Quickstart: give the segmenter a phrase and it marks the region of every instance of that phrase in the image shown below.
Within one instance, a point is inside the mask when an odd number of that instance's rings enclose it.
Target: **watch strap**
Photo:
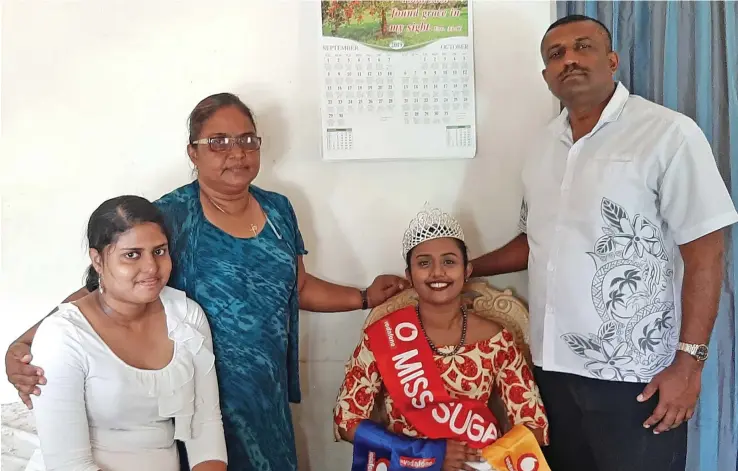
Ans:
[[[697,351],[697,345],[695,344],[691,344],[682,342],[678,342],[677,349],[684,352],[688,353],[691,355],[696,355]]]
[[[362,310],[367,310],[369,306],[368,305],[368,301],[367,290],[363,289],[365,290],[360,290],[361,297],[362,301]]]
[[[683,342],[678,342],[676,349],[687,353],[695,358],[699,361],[704,361],[706,360],[708,348],[707,345],[699,344],[694,344]],[[702,351],[703,353],[699,353]]]

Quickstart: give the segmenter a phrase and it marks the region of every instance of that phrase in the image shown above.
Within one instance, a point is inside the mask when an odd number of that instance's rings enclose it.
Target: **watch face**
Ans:
[[[705,361],[708,357],[708,348],[703,345],[698,346],[698,347],[695,355],[697,359],[701,361]]]

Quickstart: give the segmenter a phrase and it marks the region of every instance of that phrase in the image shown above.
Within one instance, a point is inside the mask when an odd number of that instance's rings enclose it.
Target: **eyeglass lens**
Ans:
[[[229,150],[235,145],[237,145],[245,151],[254,151],[260,148],[261,139],[253,134],[247,134],[236,137],[218,136],[209,138],[209,145],[212,151],[217,152],[221,152]]]

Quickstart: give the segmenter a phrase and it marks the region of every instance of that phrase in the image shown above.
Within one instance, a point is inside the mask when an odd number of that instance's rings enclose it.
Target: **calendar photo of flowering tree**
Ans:
[[[405,49],[418,47],[443,38],[467,36],[469,27],[468,1],[416,1],[410,0],[388,1],[360,0],[322,0],[321,5],[323,36],[354,40],[369,46],[385,49]]]

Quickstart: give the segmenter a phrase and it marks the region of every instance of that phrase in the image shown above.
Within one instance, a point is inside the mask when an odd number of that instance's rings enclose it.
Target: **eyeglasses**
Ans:
[[[252,152],[260,149],[262,138],[254,135],[255,134],[242,134],[244,135],[234,137],[224,136],[217,136],[200,139],[192,142],[193,145],[198,144],[208,144],[211,151],[216,152],[225,152],[231,150],[236,145],[246,152]]]

